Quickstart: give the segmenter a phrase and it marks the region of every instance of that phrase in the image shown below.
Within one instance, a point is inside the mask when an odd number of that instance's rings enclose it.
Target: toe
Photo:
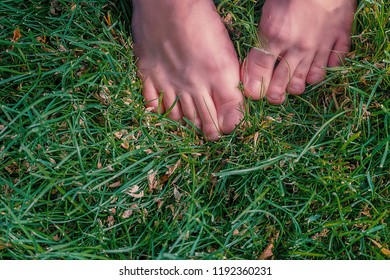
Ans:
[[[145,106],[152,109],[152,111],[157,113],[158,112],[164,111],[164,106],[161,105],[163,104],[159,104],[159,94],[158,90],[154,87],[154,85],[150,79],[146,79],[143,84],[142,95],[143,93],[144,98]]]
[[[307,56],[297,67],[297,68],[294,73],[287,88],[287,90],[289,94],[298,95],[303,94],[306,88],[306,78],[310,68],[313,57],[311,56]]]
[[[256,48],[252,48],[249,53],[247,57],[242,65],[241,72],[241,79],[243,83],[244,87],[245,95],[250,98],[258,100],[264,97],[267,89],[272,77],[272,75],[276,60],[275,56],[265,51]]]
[[[328,63],[330,52],[330,48],[326,49],[324,49],[317,51],[309,70],[306,81],[309,84],[315,84],[320,82],[325,78],[326,72],[326,67]]]
[[[182,111],[185,118],[186,118],[194,125],[199,129],[202,130],[202,123],[198,112],[194,101],[192,97],[189,93],[184,93],[181,95],[180,102]]]
[[[177,96],[173,90],[165,90],[163,94],[163,102],[168,118],[177,121],[181,120],[183,116],[180,104],[180,97],[177,97]]]
[[[212,98],[208,90],[199,91],[198,94],[191,94],[194,98],[195,105],[200,116],[202,130],[207,140],[218,140],[220,137],[220,131],[218,123],[217,111]]]
[[[349,51],[350,50],[351,42],[349,37],[347,37],[341,39],[337,41],[334,47],[334,51],[331,52],[327,65],[330,67],[335,67],[341,64],[344,60],[346,55]]]
[[[299,64],[302,58],[296,53],[287,53],[285,57],[280,61],[275,70],[267,92],[267,97],[268,101],[272,104],[279,104],[283,103],[286,97],[286,91],[292,77],[292,75]]]
[[[243,97],[237,86],[235,88],[233,85],[230,87],[217,87],[213,89],[213,99],[216,107],[218,118],[218,122],[221,133],[226,134],[230,134],[240,122],[243,116]]]

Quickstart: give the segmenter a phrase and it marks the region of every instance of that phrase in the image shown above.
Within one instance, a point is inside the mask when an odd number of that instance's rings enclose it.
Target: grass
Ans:
[[[326,81],[318,85],[309,87],[302,97],[290,97],[283,106],[271,106],[264,102],[247,102],[247,112],[241,126],[231,135],[225,136],[218,142],[207,142],[190,127],[182,127],[166,118],[149,112],[143,106],[140,81],[136,76],[129,25],[129,8],[125,1],[38,1],[14,1],[2,0],[0,7],[0,259],[254,259],[263,258],[286,259],[388,259],[390,243],[390,171],[389,137],[390,129],[390,47],[389,43],[390,5],[386,0],[361,0],[355,21],[352,51],[344,66],[329,71]],[[216,1],[221,15],[232,19],[228,27],[241,60],[256,40],[256,25],[261,4],[248,0],[236,1]]]

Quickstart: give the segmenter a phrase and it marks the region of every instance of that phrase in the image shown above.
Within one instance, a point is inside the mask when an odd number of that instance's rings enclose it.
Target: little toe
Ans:
[[[265,97],[267,89],[272,77],[272,75],[276,60],[275,56],[265,51],[256,48],[252,48],[249,53],[247,58],[244,61],[241,68],[241,79],[243,83],[244,87],[244,91],[246,96],[255,100],[258,100]]]

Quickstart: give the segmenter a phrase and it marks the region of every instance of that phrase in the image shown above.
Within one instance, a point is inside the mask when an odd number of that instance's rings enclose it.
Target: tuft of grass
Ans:
[[[245,119],[236,131],[217,142],[207,142],[190,126],[186,127],[145,110],[141,94],[142,86],[136,74],[129,24],[131,19],[128,1],[13,1],[3,0],[0,7],[0,259],[258,259],[272,244],[274,259],[386,259],[390,241],[389,223],[390,183],[389,125],[390,119],[390,47],[389,42],[390,12],[388,0],[361,1],[356,15],[353,42],[353,51],[343,66],[330,70],[327,79],[319,85],[309,87],[302,97],[290,97],[283,106],[271,106],[264,102],[247,101]],[[229,19],[226,23],[241,60],[256,42],[256,32],[262,1],[227,1],[215,1],[222,18]]]

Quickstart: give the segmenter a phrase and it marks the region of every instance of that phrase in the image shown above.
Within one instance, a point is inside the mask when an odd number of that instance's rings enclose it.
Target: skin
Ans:
[[[212,1],[208,0],[166,0],[162,1],[150,0],[133,0],[133,20],[132,24],[135,54],[138,58],[137,64],[140,76],[143,81],[143,95],[147,106],[160,113],[169,112],[168,118],[179,121],[186,117],[200,129],[208,140],[216,140],[223,134],[230,134],[242,118],[242,109],[243,96],[238,87],[240,80],[240,67],[234,47]]]
[[[270,104],[282,104],[287,94],[302,94],[307,84],[318,83],[324,79],[326,68],[339,65],[350,48],[350,34],[357,0],[267,0],[263,7],[259,29],[264,49],[253,48],[240,67],[235,50],[226,30],[216,10],[212,0],[160,0],[133,0],[133,17],[132,26],[135,52],[140,77],[143,81],[143,94],[146,106],[159,113],[166,112],[169,118],[180,121],[186,118],[200,129],[208,140],[216,140],[223,134],[230,134],[243,117],[242,112],[243,97],[238,88],[240,78],[244,85],[244,92],[247,97],[257,100],[266,96]]]
[[[306,83],[313,84],[320,82],[324,79],[326,72],[325,68],[338,66],[350,49],[350,36],[354,14],[356,7],[356,0],[267,0],[263,6],[262,15],[259,26],[259,31],[265,45],[265,51],[254,48],[250,51],[242,66],[241,76],[247,97],[257,100],[266,96],[270,104],[282,104],[286,98],[286,93],[293,94],[301,94],[305,91]]]

